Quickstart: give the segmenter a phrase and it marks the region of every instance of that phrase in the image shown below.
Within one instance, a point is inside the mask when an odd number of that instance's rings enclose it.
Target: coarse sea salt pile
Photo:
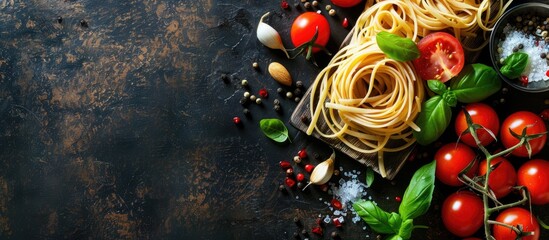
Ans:
[[[549,80],[549,67],[547,59],[539,56],[543,53],[547,54],[549,51],[549,46],[542,40],[533,35],[524,33],[516,30],[517,29],[509,24],[503,28],[503,32],[506,38],[498,43],[498,51],[501,64],[505,58],[514,53],[514,49],[528,54],[528,64],[522,74],[523,76],[527,76],[528,81],[533,82],[544,80]],[[520,44],[522,48],[518,48]]]
[[[359,171],[353,170],[349,172],[343,172],[342,168],[339,169],[343,175],[337,184],[331,183],[330,186],[330,192],[334,198],[340,201],[342,205],[342,209],[335,209],[331,206],[330,202],[326,201],[324,203],[329,206],[330,211],[332,211],[334,216],[339,216],[340,222],[350,211],[353,217],[352,220],[353,223],[359,222],[361,219],[353,208],[352,204],[366,196],[367,196],[367,191],[366,193],[367,186],[357,178],[361,172]],[[325,221],[329,220],[329,216],[326,216]],[[368,198],[371,200],[371,197]]]

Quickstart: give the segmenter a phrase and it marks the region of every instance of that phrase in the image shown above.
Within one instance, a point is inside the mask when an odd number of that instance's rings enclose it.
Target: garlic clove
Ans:
[[[320,185],[324,184],[328,182],[332,176],[334,171],[335,154],[335,150],[328,159],[318,164],[311,173],[309,182],[303,189],[307,188],[310,184]]]
[[[267,24],[263,22],[265,17],[267,17],[270,13],[271,12],[267,12],[261,17],[257,28],[256,35],[259,41],[264,45],[272,49],[277,49],[281,50],[286,54],[287,58],[291,58],[290,57],[284,46],[282,42],[282,40],[279,34],[274,28]]]

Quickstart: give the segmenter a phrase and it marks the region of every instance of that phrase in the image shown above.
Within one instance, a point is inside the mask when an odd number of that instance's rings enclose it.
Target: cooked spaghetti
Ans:
[[[477,29],[488,30],[494,22],[508,5],[500,4],[493,16],[490,1],[486,0],[480,2],[473,0],[454,1],[450,0],[379,0],[374,4],[374,0],[367,0],[366,9],[358,19],[349,42],[332,59],[316,78],[311,88],[310,101],[311,123],[306,132],[309,136],[314,131],[324,138],[338,139],[351,149],[363,153],[378,153],[378,161],[381,175],[386,176],[383,160],[383,152],[394,152],[403,150],[414,143],[413,130],[420,130],[413,122],[420,111],[424,96],[424,83],[416,73],[411,62],[401,62],[390,59],[380,50],[375,41],[375,34],[385,31],[417,41],[430,32],[443,30],[451,32],[459,39],[477,35]]]

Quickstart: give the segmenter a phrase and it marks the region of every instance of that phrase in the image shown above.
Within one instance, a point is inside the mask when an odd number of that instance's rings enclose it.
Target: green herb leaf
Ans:
[[[375,176],[374,172],[371,168],[367,168],[366,173],[366,186],[369,188],[372,184],[375,178]]]
[[[357,213],[370,227],[374,231],[378,233],[385,234],[397,234],[400,227],[401,221],[400,216],[396,213],[390,213],[386,212],[380,208],[371,201],[361,200],[353,203],[353,207]]]
[[[466,65],[459,74],[450,81],[450,89],[455,95],[458,101],[464,103],[480,102],[500,90],[502,83],[496,72],[493,68],[486,65],[477,63],[475,64]]]
[[[277,142],[285,142],[289,137],[288,130],[282,121],[278,119],[262,119],[260,122],[260,127],[262,131],[265,135],[266,136],[273,140]]]
[[[410,239],[411,237],[412,232],[414,228],[413,221],[413,219],[407,219],[403,221],[399,230],[399,231],[398,235],[404,239]]]
[[[429,88],[429,89],[436,93],[436,94],[441,95],[445,92],[448,91],[446,85],[440,81],[438,80],[429,80],[428,79],[427,84]]]
[[[513,79],[520,77],[521,75],[528,63],[528,54],[521,52],[517,52],[508,56],[504,61],[504,65],[500,68],[500,72],[505,76],[508,78]]]
[[[401,37],[395,34],[390,33],[382,31],[376,35],[376,40],[377,44],[382,51],[390,58],[401,62],[413,60],[419,57],[420,53],[418,48],[414,41],[408,38]]]
[[[416,125],[422,130],[420,132],[414,131],[414,136],[417,142],[422,145],[427,145],[435,141],[442,135],[449,124],[452,116],[452,111],[449,105],[444,101],[443,97],[438,95],[432,97],[423,103],[422,110],[419,115],[415,121]]]
[[[396,234],[392,235],[391,235],[386,238],[386,240],[404,240],[402,237]]]
[[[435,185],[435,174],[436,162],[432,160],[432,162],[423,166],[415,172],[406,190],[402,199],[402,202],[399,208],[399,212],[404,220],[416,218],[426,213],[430,206]]]

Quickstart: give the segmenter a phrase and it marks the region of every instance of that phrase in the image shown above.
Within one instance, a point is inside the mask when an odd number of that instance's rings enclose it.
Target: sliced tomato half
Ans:
[[[413,61],[416,70],[423,80],[432,80],[436,79],[445,82],[458,74],[462,69],[464,65],[464,51],[459,41],[453,35],[443,32],[436,32],[428,35],[419,41],[418,46],[421,56]]]

